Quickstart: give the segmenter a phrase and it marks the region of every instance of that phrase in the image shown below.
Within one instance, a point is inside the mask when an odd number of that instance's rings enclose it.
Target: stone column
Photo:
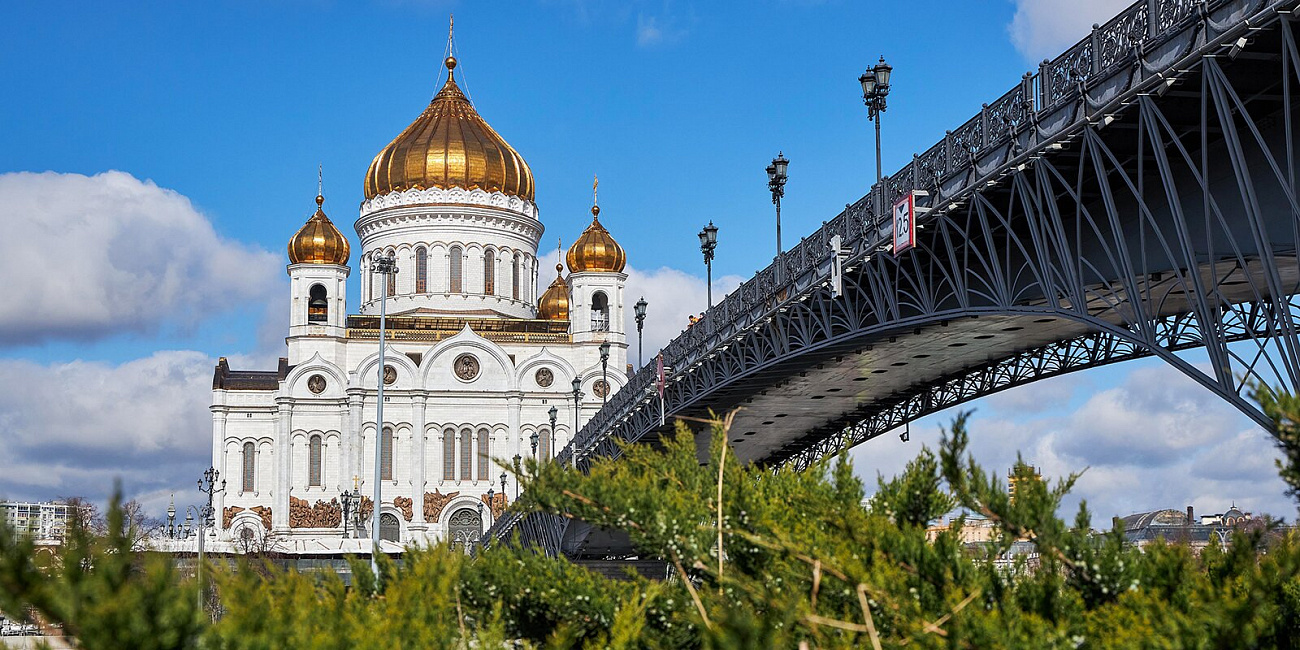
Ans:
[[[426,404],[427,396],[422,394],[413,395],[413,455],[412,461],[413,469],[413,515],[412,524],[422,529],[425,524],[423,509],[423,498],[426,482]]]
[[[343,463],[342,479],[347,490],[353,489],[353,477],[360,477],[364,475],[361,470],[362,458],[363,394],[360,389],[351,389],[347,392],[349,425],[344,429],[345,447],[345,459]]]
[[[291,460],[292,402],[287,398],[277,398],[277,425],[275,455],[275,488],[271,499],[273,531],[280,533],[288,532],[288,518],[291,474],[292,468]]]
[[[212,406],[213,430],[212,465],[219,473],[219,478],[226,479],[229,485],[237,485],[227,475],[227,468],[225,448],[225,435],[227,416],[224,407]],[[214,517],[217,522],[223,522],[224,499],[225,490],[214,493],[213,505],[216,511]]]

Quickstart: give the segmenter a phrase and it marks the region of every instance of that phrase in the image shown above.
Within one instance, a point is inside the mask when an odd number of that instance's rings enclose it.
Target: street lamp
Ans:
[[[207,504],[198,509],[197,517],[199,529],[198,542],[198,561],[197,574],[198,590],[197,601],[199,608],[202,609],[203,596],[202,581],[202,568],[204,561],[204,545],[206,534],[206,529],[214,524],[213,493],[224,492],[226,484],[224,479],[217,483],[221,472],[210,466],[204,473],[202,478],[197,481],[199,491],[207,495]]]
[[[513,458],[513,465],[516,475],[515,483],[516,485],[516,501],[518,500],[519,494],[519,478],[521,470],[521,454],[515,454]],[[503,492],[504,490],[504,472],[503,474]],[[532,435],[536,436],[536,432]]]
[[[570,459],[572,467],[576,468],[576,463],[577,453],[576,444],[578,432],[580,401],[583,395],[581,390],[582,379],[575,377],[572,381],[572,392],[574,404],[574,421],[571,436],[571,443],[575,445],[571,451]]]
[[[643,364],[642,358],[643,354],[643,338],[642,336],[644,323],[646,316],[646,311],[648,304],[643,295],[634,305],[635,318],[638,334],[638,370]]]
[[[377,399],[374,461],[374,478],[373,495],[374,511],[372,515],[371,537],[372,541],[371,569],[377,580],[379,576],[376,557],[380,550],[380,535],[381,473],[383,434],[384,381],[386,345],[386,303],[388,295],[388,276],[397,274],[396,260],[392,252],[385,256],[376,258],[371,266],[371,271],[381,276],[381,292],[379,334],[379,354],[377,368]]]
[[[490,486],[486,493],[488,510],[490,516],[494,516],[494,506],[495,490],[492,488]]]
[[[540,437],[538,432],[534,431],[530,436],[530,440],[532,452],[535,460],[537,460],[537,454],[539,439]],[[552,415],[552,420],[554,419],[554,415]],[[554,407],[551,408],[554,410]]]
[[[353,519],[359,519],[359,511],[361,500],[361,495],[359,491],[359,477],[354,475],[353,479],[354,483],[354,487],[352,491],[345,491],[341,494],[342,510],[343,538],[348,539],[353,529]]]
[[[607,369],[611,345],[607,340],[599,346],[600,357],[602,370],[602,378],[603,390],[601,395],[603,404],[607,403],[607,398],[610,391],[610,387],[607,380]]]
[[[707,286],[708,306],[710,309],[713,305],[711,290],[711,263],[714,257],[714,253],[717,243],[717,235],[718,229],[710,220],[709,224],[700,231],[698,235],[707,270],[706,282]]]
[[[868,109],[868,119],[874,121],[875,133],[877,202],[877,218],[883,213],[883,204],[879,186],[882,178],[881,169],[880,115],[887,109],[886,98],[890,90],[890,81],[892,68],[881,55],[879,62],[873,67],[866,70],[859,78],[863,95],[864,102]]]
[[[548,442],[548,449],[553,457],[554,454],[554,448],[556,441],[555,433],[558,416],[558,409],[556,406],[552,406],[548,411],[550,426]]]
[[[768,185],[772,196],[772,200],[776,208],[776,234],[777,254],[778,258],[782,254],[781,235],[781,200],[784,195],[784,187],[788,178],[787,170],[789,161],[783,157],[783,152],[779,152],[778,157],[774,159],[766,169],[769,181]]]

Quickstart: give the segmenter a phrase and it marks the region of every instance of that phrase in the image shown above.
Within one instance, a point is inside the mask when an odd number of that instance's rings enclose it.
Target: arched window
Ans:
[[[378,298],[380,292],[378,282],[380,276],[371,269],[371,264],[373,261],[373,257],[364,261],[362,267],[365,272],[369,274],[369,299],[374,300]]]
[[[396,265],[394,265],[394,272],[386,274],[387,286],[387,295],[392,296],[396,295]]]
[[[449,428],[444,431],[443,442],[443,481],[455,481],[455,431]]]
[[[488,248],[484,253],[484,295],[495,295],[495,252]]]
[[[591,325],[593,331],[601,332],[609,330],[609,310],[608,299],[605,293],[598,291],[592,295],[591,317],[592,321]]]
[[[382,435],[380,465],[380,480],[393,480],[393,430],[389,427],[384,427]]]
[[[255,490],[256,452],[254,443],[250,442],[246,442],[243,446],[242,461],[242,492],[251,492]]]
[[[415,283],[415,292],[420,294],[427,293],[427,252],[425,247],[421,246],[416,248],[415,255],[416,270]]]
[[[313,284],[309,291],[309,296],[307,316],[308,323],[320,323],[327,322],[328,318],[328,309],[327,292],[324,286],[320,284]]]
[[[320,435],[314,435],[310,438],[309,445],[309,459],[308,463],[309,471],[309,486],[323,486],[323,460],[322,439]]]
[[[460,480],[472,480],[472,463],[473,459],[472,448],[472,443],[473,433],[468,429],[461,431],[460,462]]]
[[[464,548],[467,552],[479,539],[483,532],[483,524],[481,515],[474,509],[464,508],[456,511],[448,518],[448,536],[454,546]]]
[[[400,523],[397,517],[391,513],[383,513],[380,517],[380,539],[395,542],[400,542]]]
[[[478,433],[478,479],[492,481],[489,475],[490,465],[489,459],[490,455],[490,439],[488,429],[481,429]]]
[[[512,299],[519,300],[520,290],[521,258],[520,253],[515,253],[512,264]]]
[[[462,293],[462,249],[458,246],[452,246],[449,252],[449,274],[448,291],[451,293]]]
[[[540,460],[549,460],[551,457],[551,451],[553,435],[552,431],[548,429],[544,429],[540,432],[539,449],[538,451]]]

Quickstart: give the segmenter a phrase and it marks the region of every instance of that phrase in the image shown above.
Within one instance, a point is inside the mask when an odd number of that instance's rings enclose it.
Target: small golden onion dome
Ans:
[[[538,319],[565,321],[569,320],[569,294],[568,287],[562,276],[563,267],[560,263],[556,265],[557,276],[540,298],[538,305]]]
[[[570,272],[622,272],[626,265],[626,254],[624,250],[598,221],[599,207],[593,206],[592,210],[593,218],[592,222],[567,252],[567,261]]]
[[[308,263],[346,265],[350,255],[350,246],[347,239],[332,223],[322,210],[324,197],[320,195],[316,196],[317,209],[315,213],[306,223],[290,240],[288,246],[288,256],[292,264]]]
[[[453,187],[499,192],[532,201],[535,194],[534,176],[526,162],[476,111],[454,80],[455,57],[447,57],[444,63],[449,71],[448,79],[423,113],[374,158],[365,177],[364,193],[366,200],[391,192],[435,187],[446,189]]]

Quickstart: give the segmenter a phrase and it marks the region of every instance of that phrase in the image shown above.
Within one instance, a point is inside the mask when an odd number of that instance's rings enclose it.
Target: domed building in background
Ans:
[[[287,355],[273,371],[234,370],[221,358],[213,382],[213,465],[228,482],[215,497],[217,541],[238,545],[276,540],[276,550],[306,555],[369,551],[372,519],[378,516],[384,550],[395,551],[405,544],[476,539],[515,495],[517,486],[494,461],[551,457],[625,380],[624,294],[626,254],[599,221],[599,208],[593,206],[591,223],[567,252],[568,277],[562,266],[539,280],[538,249],[545,228],[539,218],[533,173],[524,158],[481,117],[456,82],[456,59],[446,58],[447,80],[425,110],[373,159],[364,179],[364,199],[354,226],[360,246],[354,275],[349,241],[325,214],[323,196],[316,196],[316,211],[289,241],[287,273],[291,279]],[[381,369],[378,345],[381,301],[386,310],[387,356]],[[359,313],[348,313],[349,281],[360,282]],[[392,256],[397,264],[394,276],[375,272],[375,261]],[[385,385],[382,427],[377,425],[376,402],[380,376]],[[370,502],[375,480],[382,482],[381,504]]]

